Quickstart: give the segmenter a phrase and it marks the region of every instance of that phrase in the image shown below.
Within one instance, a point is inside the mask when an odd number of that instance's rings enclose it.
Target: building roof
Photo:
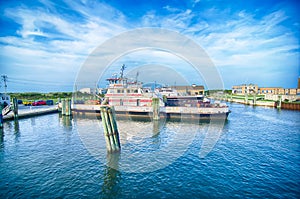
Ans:
[[[189,85],[184,86],[183,85],[179,86],[171,86],[177,90],[182,90],[186,89],[191,90],[204,90],[204,86],[200,85],[193,86]]]

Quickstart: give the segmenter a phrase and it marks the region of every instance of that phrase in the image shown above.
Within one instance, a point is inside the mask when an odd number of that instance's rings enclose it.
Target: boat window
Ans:
[[[127,89],[127,93],[130,93],[130,89]]]
[[[123,101],[124,100],[120,99],[120,106],[123,106]]]
[[[118,89],[117,92],[118,93],[122,92]]]
[[[134,93],[138,93],[138,90],[134,90]]]
[[[140,106],[140,99],[137,99],[137,106]]]

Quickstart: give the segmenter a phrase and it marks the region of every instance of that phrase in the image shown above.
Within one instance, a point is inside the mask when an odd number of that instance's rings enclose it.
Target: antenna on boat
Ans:
[[[138,81],[139,71],[137,71],[136,75],[136,79],[135,80],[137,84]]]
[[[126,67],[125,68],[125,64],[123,64],[121,68],[121,72],[120,73],[121,77],[119,78],[123,79],[123,74]]]

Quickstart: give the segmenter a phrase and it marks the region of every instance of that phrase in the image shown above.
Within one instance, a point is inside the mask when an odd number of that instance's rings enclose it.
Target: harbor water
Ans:
[[[91,117],[63,117],[56,114],[52,114],[5,122],[0,137],[0,198],[300,198],[300,111],[278,110],[273,108],[255,107],[233,103],[229,104],[231,112],[223,127],[217,142],[209,153],[203,158],[199,158],[199,152],[206,136],[207,130],[213,125],[206,121],[198,123],[171,121],[156,124],[150,121],[118,120],[122,149],[120,154],[107,155],[105,149],[105,140],[99,119]]]

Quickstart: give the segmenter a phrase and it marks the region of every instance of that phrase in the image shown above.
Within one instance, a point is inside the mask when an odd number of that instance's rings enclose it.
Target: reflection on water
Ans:
[[[152,124],[153,122],[153,136],[151,137],[157,137],[158,133],[161,131],[165,124],[165,122],[163,121],[157,120],[153,120]]]
[[[161,143],[161,139],[159,135],[160,131],[162,131],[164,127],[165,123],[160,121],[155,120],[154,122],[153,120],[153,129],[152,144],[159,146]]]
[[[16,119],[14,121],[14,126],[15,140],[16,141],[18,142],[19,141],[20,133],[20,128],[19,121],[20,120]]]
[[[72,121],[73,117],[72,116],[60,115],[60,121],[61,123],[67,131],[71,131],[72,129],[72,123],[73,119]]]
[[[31,198],[35,197],[56,198],[200,198],[258,198],[299,198],[299,180],[300,174],[299,164],[300,160],[299,147],[300,112],[283,110],[279,112],[275,109],[265,109],[261,107],[252,108],[248,106],[233,104],[231,108],[232,112],[222,131],[213,136],[205,137],[208,130],[219,126],[203,122],[198,123],[178,122],[169,121],[162,123],[155,121],[117,120],[121,138],[122,148],[120,154],[107,154],[101,121],[96,118],[63,117],[56,114],[45,115],[37,117],[5,122],[3,130],[0,129],[0,197],[5,198]],[[199,152],[204,141],[219,138],[218,142],[204,159],[199,159]]]
[[[36,121],[36,117],[32,117],[30,118],[31,126],[35,126],[36,124],[35,119]]]
[[[3,128],[0,128],[0,149],[3,148],[4,134]]]
[[[19,120],[15,119],[17,120],[14,120],[14,126],[15,134],[17,134],[21,131],[20,130]]]
[[[120,153],[114,153],[110,154],[107,154],[107,164],[104,170],[104,180],[102,188],[102,192],[103,194],[108,196],[115,197],[120,193],[121,193],[121,187],[117,183],[121,181],[121,174],[118,168],[119,168],[119,165]]]

